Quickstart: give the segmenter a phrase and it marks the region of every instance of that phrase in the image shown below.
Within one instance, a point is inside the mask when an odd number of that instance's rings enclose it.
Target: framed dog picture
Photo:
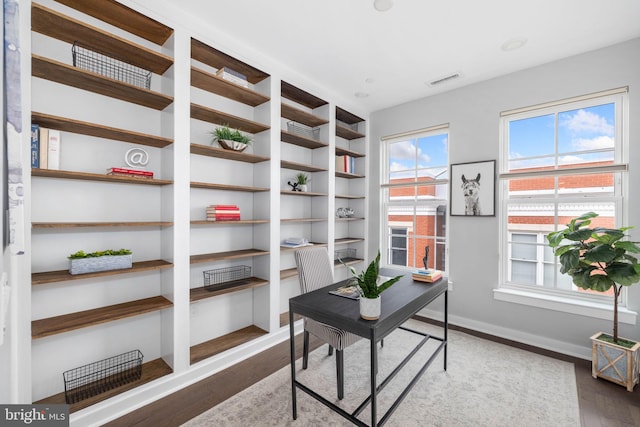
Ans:
[[[475,162],[466,163],[452,164],[450,168],[450,214],[454,216],[495,216],[495,160]]]

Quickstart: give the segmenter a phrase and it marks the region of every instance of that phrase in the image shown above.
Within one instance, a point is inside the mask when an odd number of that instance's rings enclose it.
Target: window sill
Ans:
[[[580,315],[607,320],[612,320],[613,305],[604,304],[585,301],[581,301],[549,295],[544,295],[536,293],[513,289],[503,288],[494,289],[494,299],[509,302],[531,306],[568,313]],[[628,309],[623,307],[619,307],[618,312],[619,318],[619,322],[627,324],[635,325],[636,321],[637,313]]]

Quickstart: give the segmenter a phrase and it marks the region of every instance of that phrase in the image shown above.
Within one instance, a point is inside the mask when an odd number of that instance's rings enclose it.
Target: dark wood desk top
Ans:
[[[383,338],[447,290],[448,280],[444,278],[432,284],[414,281],[410,272],[387,269],[381,269],[380,274],[384,276],[393,276],[404,274],[403,278],[382,293],[381,315],[378,320],[370,321],[360,318],[359,309],[359,301],[331,294],[328,292],[345,284],[347,280],[342,281],[290,299],[289,304],[290,311],[339,328],[371,340],[378,341]]]

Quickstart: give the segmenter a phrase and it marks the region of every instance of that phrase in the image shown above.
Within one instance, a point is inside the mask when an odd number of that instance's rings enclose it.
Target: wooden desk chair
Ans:
[[[342,399],[344,395],[344,367],[343,350],[350,345],[358,341],[361,337],[323,323],[318,322],[312,319],[304,318],[303,365],[303,369],[307,369],[309,346],[309,334],[312,334],[329,345],[329,356],[336,350],[337,389],[338,399]],[[305,293],[328,285],[334,282],[331,264],[326,247],[312,247],[295,251],[295,256],[301,293]]]

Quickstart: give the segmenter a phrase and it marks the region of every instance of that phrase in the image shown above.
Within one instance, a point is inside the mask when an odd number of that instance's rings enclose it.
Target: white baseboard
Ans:
[[[592,351],[590,346],[580,346],[516,330],[454,315],[449,315],[448,320],[449,324],[458,326],[510,340],[544,349],[587,360],[591,360]],[[442,321],[443,317],[443,313],[435,310],[424,309],[417,314],[438,321]]]

